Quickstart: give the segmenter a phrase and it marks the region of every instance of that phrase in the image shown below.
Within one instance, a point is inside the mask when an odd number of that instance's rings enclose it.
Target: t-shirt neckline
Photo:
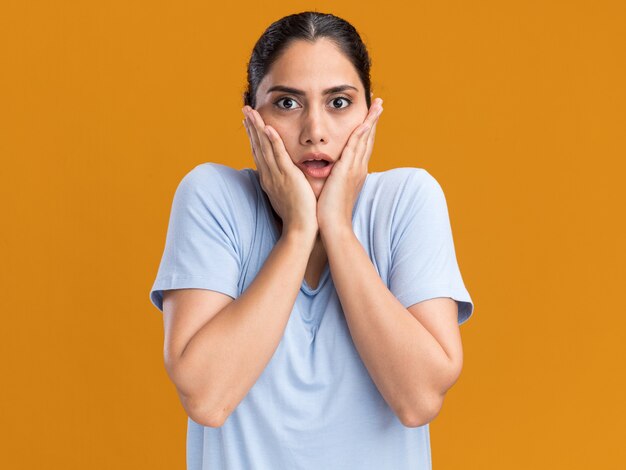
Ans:
[[[269,198],[261,186],[258,174],[258,170],[253,169],[249,169],[253,174],[256,186],[262,198],[266,222],[272,235],[272,240],[273,244],[277,243],[281,235],[278,231],[274,218],[273,211]],[[312,296],[318,293],[324,286],[330,276],[329,262],[327,261],[324,269],[322,273],[315,289],[312,289],[306,282],[303,278],[300,289],[306,294]],[[371,173],[368,173],[355,202],[352,214],[352,221],[353,227],[356,213],[364,191]]]

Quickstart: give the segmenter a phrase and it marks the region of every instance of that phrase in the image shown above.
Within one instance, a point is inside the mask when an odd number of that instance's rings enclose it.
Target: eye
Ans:
[[[348,103],[347,106],[335,107],[333,105],[334,109],[342,109],[347,107],[351,105],[353,101],[346,97],[337,97],[333,99],[332,102],[335,103],[340,100],[341,100]]]
[[[292,98],[288,97],[287,97],[283,97],[274,102],[274,105],[278,105],[278,103],[283,102],[289,103],[289,107],[286,107],[278,106],[280,110],[281,109],[287,110],[294,109],[293,104],[297,102]]]
[[[296,108],[297,101],[290,97],[283,97],[274,102],[274,105],[283,110],[291,110]],[[352,104],[352,100],[343,96],[332,98],[331,103],[334,103],[330,106],[336,110],[348,108]],[[338,107],[334,104],[343,102],[347,105]],[[280,102],[284,103],[284,107],[279,105]]]

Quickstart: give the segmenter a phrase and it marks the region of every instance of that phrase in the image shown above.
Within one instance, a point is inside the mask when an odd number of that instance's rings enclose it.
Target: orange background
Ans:
[[[462,328],[465,358],[463,374],[448,394],[440,415],[430,424],[434,469],[623,469],[626,453],[623,443],[625,322],[620,293],[624,291],[624,158],[626,154],[626,3],[619,1],[491,1],[401,2],[275,2],[265,10],[256,2],[222,2],[217,9],[207,1],[4,2],[0,14],[0,154],[2,158],[2,269],[3,301],[0,466],[13,469],[182,469],[185,465],[186,416],[163,366],[163,318],[147,299],[163,250],[172,196],[181,178],[197,164],[211,160],[239,168],[254,167],[241,114],[246,64],[255,41],[270,23],[287,14],[314,9],[344,17],[360,31],[372,55],[373,94],[385,100],[369,171],[406,166],[424,167],[441,183],[447,198],[460,268],[477,310]]]

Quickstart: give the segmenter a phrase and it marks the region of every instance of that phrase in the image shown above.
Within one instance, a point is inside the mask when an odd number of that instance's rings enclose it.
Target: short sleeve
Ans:
[[[400,195],[392,223],[391,246],[391,261],[389,279],[390,290],[402,304],[406,308],[418,302],[437,297],[449,297],[455,300],[458,306],[458,325],[466,322],[472,314],[474,307],[473,302],[464,284],[457,261],[445,195],[437,180],[424,169],[411,168]]]
[[[150,292],[150,300],[162,313],[163,309],[163,291],[168,289],[191,288],[201,288],[223,293],[233,298],[237,297],[241,265],[241,260],[237,228],[234,215],[236,210],[233,206],[233,201],[219,168],[209,162],[196,167],[184,176],[176,189],[172,203],[164,250],[155,281]]]

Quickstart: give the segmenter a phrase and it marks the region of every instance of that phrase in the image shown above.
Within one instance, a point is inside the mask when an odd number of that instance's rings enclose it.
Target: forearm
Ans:
[[[281,339],[300,288],[314,241],[312,236],[298,232],[287,232],[278,241],[254,280],[239,297],[231,302],[210,321],[201,328],[188,344],[177,365],[177,382],[184,382],[184,387],[177,387],[196,411],[199,419],[221,425],[254,385],[273,355]]]
[[[350,227],[336,227],[331,230],[322,230],[321,234],[327,254],[334,284],[340,300],[349,329],[357,350],[379,391],[403,423],[427,422],[435,410],[439,409],[450,375],[450,362],[443,348],[424,326],[401,304],[383,283],[371,261]]]

